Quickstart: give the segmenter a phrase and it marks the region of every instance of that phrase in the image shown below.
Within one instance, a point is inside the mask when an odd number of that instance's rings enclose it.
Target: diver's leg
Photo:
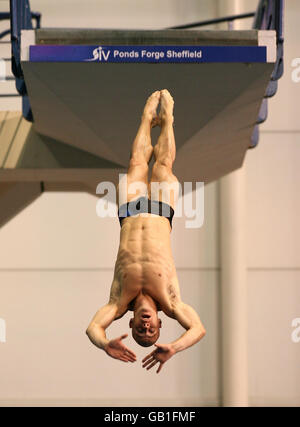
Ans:
[[[173,173],[172,169],[176,154],[176,147],[173,126],[174,119],[173,114],[174,101],[169,92],[166,89],[161,91],[161,107],[159,116],[161,127],[161,132],[156,145],[154,147],[155,162],[153,166],[149,192],[151,191],[151,199],[159,200],[170,205],[174,210],[178,196],[178,179]]]
[[[147,195],[148,175],[148,164],[151,159],[153,152],[153,147],[151,143],[151,128],[158,123],[158,119],[156,110],[160,100],[160,91],[155,91],[148,99],[145,105],[142,116],[140,125],[132,146],[128,170],[125,177],[118,187],[118,198],[121,204],[128,202],[136,198]],[[131,194],[133,189],[135,194]]]

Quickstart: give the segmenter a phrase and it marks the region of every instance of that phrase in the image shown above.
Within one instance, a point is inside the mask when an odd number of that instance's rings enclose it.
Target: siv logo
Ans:
[[[5,343],[6,341],[6,324],[5,320],[0,318],[0,343]]]
[[[88,59],[85,61],[99,61],[99,62],[103,61],[107,61],[109,57],[110,53],[110,51],[109,49],[106,53],[105,50],[108,48],[102,48],[104,47],[100,46],[93,50],[93,57],[92,59]]]

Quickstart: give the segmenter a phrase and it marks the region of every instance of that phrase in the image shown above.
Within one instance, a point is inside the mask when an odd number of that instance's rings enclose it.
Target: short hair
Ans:
[[[144,347],[148,347],[154,344],[154,343],[148,340],[148,338],[144,339],[146,338],[137,337],[139,338],[136,337],[134,338],[136,342],[140,345]]]
[[[158,339],[160,335],[159,329],[157,332],[153,337],[141,337],[136,334],[134,330],[132,330],[132,335],[136,342],[140,345],[144,347],[148,347],[154,344]]]

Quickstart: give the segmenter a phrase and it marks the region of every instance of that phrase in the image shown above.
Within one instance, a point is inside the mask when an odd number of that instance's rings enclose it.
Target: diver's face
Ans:
[[[161,320],[157,317],[157,312],[150,310],[142,309],[144,310],[139,310],[134,314],[134,318],[130,320],[130,326],[132,329],[132,333],[135,339],[147,339],[150,341],[156,341],[159,335],[159,330],[161,326]]]
[[[145,312],[143,312],[134,317],[133,322],[133,326],[132,326],[136,335],[140,337],[148,337],[150,338],[155,336],[159,332],[160,324],[161,323],[157,316],[157,313]]]

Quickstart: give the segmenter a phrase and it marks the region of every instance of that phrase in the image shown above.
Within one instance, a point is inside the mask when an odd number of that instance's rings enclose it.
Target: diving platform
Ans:
[[[242,31],[197,30],[193,29],[131,30],[80,28],[40,28],[40,14],[30,12],[28,0],[22,6],[15,0],[10,0],[13,11],[11,18],[12,68],[18,92],[22,98],[22,112],[0,110],[0,194],[8,208],[1,211],[0,224],[5,222],[44,191],[86,191],[96,196],[96,185],[103,181],[118,183],[119,174],[127,171],[131,146],[137,131],[146,99],[153,91],[167,88],[175,100],[174,124],[177,152],[174,171],[180,182],[200,182],[209,183],[241,167],[248,149],[255,147],[258,141],[258,125],[267,119],[267,98],[276,94],[278,80],[283,73],[282,2],[270,0],[268,10],[259,2],[253,29]],[[156,127],[152,132],[154,146],[160,130]],[[32,18],[37,20],[36,28],[32,24]]]
[[[83,152],[82,157],[87,154],[98,159],[99,181],[110,179],[117,183],[118,174],[127,170],[131,145],[136,133],[145,101],[150,93],[158,89],[168,88],[175,100],[174,119],[177,154],[174,170],[180,181],[202,181],[208,183],[240,167],[251,141],[251,137],[276,59],[276,35],[274,31],[253,30],[245,31],[186,31],[182,30],[140,31],[57,29],[22,30],[21,62],[33,116],[33,131],[42,136],[57,142],[70,146],[70,159],[75,147]],[[34,167],[36,179],[45,180],[43,168],[39,169],[36,163],[26,165]],[[130,53],[146,51],[150,56],[129,58]],[[111,55],[112,60],[98,55],[99,47]],[[113,53],[123,49],[123,56],[115,63]],[[193,60],[184,55],[199,52],[202,56]],[[165,53],[165,59],[154,57],[156,53]],[[167,52],[172,52],[173,56],[167,58]]]

